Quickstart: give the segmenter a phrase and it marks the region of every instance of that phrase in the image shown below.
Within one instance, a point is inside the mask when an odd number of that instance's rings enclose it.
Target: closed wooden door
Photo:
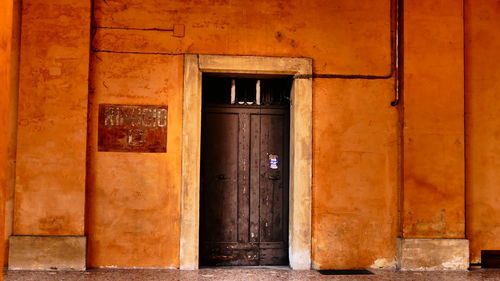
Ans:
[[[202,126],[200,212],[200,265],[288,265],[288,175],[289,111],[288,106],[209,105],[204,107],[202,118]]]

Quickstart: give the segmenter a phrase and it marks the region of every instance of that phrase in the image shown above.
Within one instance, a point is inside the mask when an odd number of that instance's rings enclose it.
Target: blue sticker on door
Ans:
[[[270,154],[269,157],[269,163],[270,169],[278,169],[278,155]]]

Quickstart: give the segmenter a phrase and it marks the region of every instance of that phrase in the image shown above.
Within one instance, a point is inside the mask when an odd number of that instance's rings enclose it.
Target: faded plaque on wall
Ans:
[[[99,111],[98,138],[98,151],[131,152],[152,152],[150,153],[166,152],[167,128],[167,106],[132,105],[99,104]]]

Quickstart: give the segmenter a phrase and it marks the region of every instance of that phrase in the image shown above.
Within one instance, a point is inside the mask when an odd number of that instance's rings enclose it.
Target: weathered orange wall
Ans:
[[[91,89],[91,116],[89,144],[89,153],[87,229],[89,248],[88,267],[179,267],[179,245],[180,180],[181,162],[182,98],[183,56],[115,54],[109,53],[93,53],[92,58]],[[167,153],[97,152],[97,133],[98,104],[113,104],[168,105],[168,117]]]
[[[326,268],[395,267],[395,239],[398,234],[398,167],[399,131],[397,110],[389,105],[394,97],[394,79],[380,80],[314,79],[314,133],[313,140],[314,144],[313,213],[313,257],[315,268]]]
[[[466,54],[466,99],[467,103],[466,114],[466,145],[467,167],[466,171],[467,199],[467,237],[470,241],[471,263],[480,263],[480,250],[500,250],[500,108],[500,102],[499,98],[500,88],[500,0],[466,0]]]
[[[84,220],[86,157],[88,72],[89,66],[90,1],[75,1],[59,0],[49,1],[23,0],[22,5],[22,21],[18,137],[14,222],[14,235],[84,235]]]
[[[0,280],[3,280],[3,267],[5,260],[6,247],[7,245],[6,240],[10,231],[8,224],[10,220],[5,216],[6,210],[6,204],[9,199],[9,192],[13,190],[14,176],[14,164],[13,157],[15,149],[15,137],[16,121],[15,117],[16,111],[16,100],[18,87],[17,83],[18,63],[18,41],[19,19],[18,10],[19,2],[15,0],[1,0],[0,3],[0,104],[0,219]]]
[[[5,193],[5,238],[4,265],[7,265],[8,247],[8,239],[12,233],[14,196],[15,187],[16,151],[17,125],[17,100],[19,89],[19,47],[20,35],[21,5],[20,0],[15,0],[11,2],[13,7],[12,18],[12,25],[10,71],[10,84],[6,85],[6,89],[10,89],[10,95],[6,103],[9,109],[3,113],[8,114],[7,141],[8,143],[6,147],[8,150],[8,165],[6,186]]]
[[[0,88],[0,217],[4,218],[5,212],[6,191],[8,187],[9,163],[9,153],[8,149],[9,145],[9,107],[11,96],[11,61],[13,18],[13,0],[1,0],[0,3],[0,85],[2,85]],[[4,238],[5,230],[5,220],[0,219],[0,266],[0,280],[3,280],[3,269],[5,242]]]
[[[404,179],[402,233],[405,238],[463,238],[465,226],[464,189],[464,79],[463,56],[463,9],[461,0],[444,0],[436,1],[427,0],[423,1],[404,1],[404,80],[403,179]]]
[[[118,27],[126,29],[98,28],[90,45],[91,1],[63,0],[45,1],[23,0],[17,174],[14,214],[14,234],[41,235],[81,235],[85,232],[89,238],[89,266],[148,267],[177,267],[179,251],[180,152],[182,88],[182,53],[313,57],[315,74],[369,75],[386,76],[391,74],[391,0],[336,1],[318,0],[231,1],[227,0],[169,1],[113,0],[94,1],[95,25],[101,27]],[[467,185],[467,235],[471,243],[471,262],[478,262],[480,250],[500,248],[500,222],[495,215],[500,212],[498,164],[495,157],[498,145],[498,104],[495,94],[500,90],[498,65],[500,2],[496,0],[466,0],[466,70],[464,79],[463,0],[416,1],[406,0],[404,4],[403,130],[399,131],[397,110],[388,106],[394,95],[394,77],[383,79],[314,79],[313,114],[314,159],[313,164],[313,263],[317,268],[394,267],[395,241],[399,230],[405,238],[462,238],[465,234],[465,180]],[[96,152],[96,106],[100,103],[160,104],[169,106],[168,150],[166,154]],[[4,63],[12,34],[8,24],[0,24],[0,71],[11,71],[15,64]],[[15,138],[0,138],[0,177],[14,174],[6,162]],[[399,145],[402,145],[402,225],[398,226]],[[185,24],[185,37],[174,37],[171,31],[143,31],[129,28],[171,28],[175,24]],[[1,88],[0,106],[4,109],[16,102],[12,95],[5,99]],[[467,102],[466,140],[464,136],[464,82]],[[1,110],[0,133],[8,122],[7,111]],[[87,156],[87,99],[91,104]],[[91,78],[91,97],[87,96],[88,74]],[[92,55],[89,75],[89,48],[97,50]],[[11,1],[1,0],[2,4],[12,5]]]
[[[97,29],[93,47],[102,50],[141,52],[189,53],[309,57],[315,59],[315,72],[322,73],[388,75],[391,69],[390,30],[391,0],[332,1],[326,0],[284,0],[258,1],[242,0],[238,1],[222,0],[180,1],[106,0],[108,1],[95,1],[95,26],[108,27],[149,28],[172,28],[174,24],[185,24],[186,37],[172,37],[172,32],[160,32],[129,30]]]
[[[92,46],[97,52],[92,60],[91,77],[94,95],[92,103],[169,104],[168,152],[164,154],[96,153],[95,122],[91,128],[91,163],[88,206],[89,214],[87,233],[90,241],[89,262],[90,266],[147,267],[161,267],[178,266],[178,228],[180,180],[180,142],[182,86],[182,67],[177,54],[192,53],[304,57],[313,57],[315,74],[373,75],[384,76],[391,74],[391,4],[390,0],[336,1],[317,0],[235,1],[168,1],[109,0],[95,2],[95,25],[102,27],[141,28],[171,28],[175,24],[185,24],[185,37],[174,37],[171,31],[157,31],[121,30],[105,28],[97,29]],[[315,266],[321,268],[394,267],[395,243],[397,232],[398,147],[399,143],[397,109],[389,106],[394,96],[394,79],[372,80],[314,79],[314,131],[313,258]],[[95,107],[92,120],[96,118]],[[152,230],[158,232],[151,237]]]

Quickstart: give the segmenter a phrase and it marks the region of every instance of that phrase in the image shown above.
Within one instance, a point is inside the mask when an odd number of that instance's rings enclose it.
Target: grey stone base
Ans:
[[[9,240],[9,257],[8,266],[9,270],[86,270],[86,236],[11,236]]]
[[[466,239],[416,239],[398,238],[398,267],[400,270],[415,271],[429,271],[452,270],[467,270],[469,267],[469,241]]]

